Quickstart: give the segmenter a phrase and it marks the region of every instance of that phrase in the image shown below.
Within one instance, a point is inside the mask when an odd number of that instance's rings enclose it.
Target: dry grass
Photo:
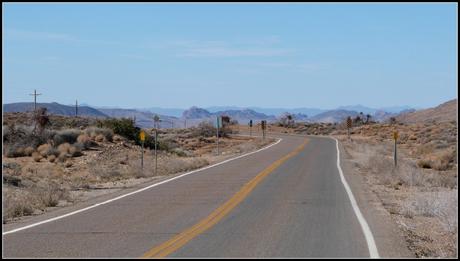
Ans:
[[[398,149],[398,166],[394,167],[393,156],[393,143],[389,140],[378,140],[372,137],[353,136],[353,140],[349,141],[342,135],[341,139],[350,161],[354,163],[355,171],[364,176],[367,183],[381,200],[382,204],[404,231],[409,248],[417,257],[453,257],[457,255],[457,249],[456,245],[458,234],[457,230],[458,214],[458,180],[456,160],[452,157],[457,153],[449,149],[437,150],[435,146],[431,145],[422,146],[416,150],[411,147],[402,148]],[[421,155],[430,155],[430,162],[421,164],[421,160],[416,158]],[[426,128],[430,132],[438,128],[434,127]],[[429,168],[423,168],[424,164],[430,164]]]

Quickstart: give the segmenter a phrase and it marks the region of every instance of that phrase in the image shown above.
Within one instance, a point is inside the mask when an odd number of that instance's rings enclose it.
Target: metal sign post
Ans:
[[[158,133],[156,128],[155,130],[155,134],[154,132],[155,138],[154,150],[155,158],[155,176],[157,173],[157,143]]]
[[[263,136],[263,140],[265,140],[265,135],[266,125],[266,121],[264,120],[262,120],[261,123],[262,132]]]
[[[252,129],[253,121],[251,120],[249,121],[250,133],[251,138],[252,136]]]
[[[142,147],[141,160],[141,167],[143,170],[143,166],[144,152],[144,145],[145,137],[145,133],[142,129],[140,132],[140,138]]]
[[[221,117],[219,116],[217,116],[216,121],[216,130],[217,140],[216,138],[217,146],[217,155],[219,155],[219,127],[221,127]]]
[[[350,129],[352,126],[352,122],[351,117],[347,117],[347,129],[348,137],[349,141],[351,139],[350,136]]]
[[[395,130],[393,134],[394,142],[394,162],[396,168],[397,165],[397,146],[398,132],[396,131]]]

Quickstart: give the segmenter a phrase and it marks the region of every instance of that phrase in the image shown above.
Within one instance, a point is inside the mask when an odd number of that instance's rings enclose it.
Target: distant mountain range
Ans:
[[[284,113],[289,113],[293,115],[295,120],[299,122],[342,122],[347,116],[356,117],[361,111],[364,115],[370,114],[373,120],[380,121],[384,121],[392,117],[397,117],[401,112],[408,115],[415,110],[407,106],[389,107],[378,109],[367,107],[360,105],[346,106],[342,106],[332,110],[328,110],[312,108],[297,108],[293,109],[277,108],[267,108],[253,107],[245,108],[233,106],[217,106],[204,108],[194,107],[185,110],[178,108],[165,108],[155,107],[139,109],[132,109],[88,106],[79,106],[78,113],[81,116],[98,117],[116,117],[114,118],[128,117],[136,119],[136,124],[141,127],[149,128],[154,126],[153,117],[157,114],[161,120],[160,127],[163,128],[190,126],[194,126],[205,120],[214,123],[217,115],[226,115],[237,121],[241,124],[246,124],[251,120],[255,121],[266,120],[269,122],[276,122]],[[75,107],[73,106],[59,104],[55,103],[38,103],[37,107],[46,107],[51,114],[57,114],[69,116],[75,116]],[[33,103],[28,102],[24,103],[19,103],[3,104],[3,112],[21,112],[33,110]]]
[[[37,107],[43,107],[47,108],[48,113],[69,116],[75,116],[75,106],[70,106],[57,103],[53,102],[54,103],[37,103]],[[23,102],[19,103],[3,104],[3,112],[25,112],[34,110],[34,103],[30,102]],[[104,118],[108,116],[101,111],[94,108],[86,106],[78,106],[78,115],[82,116],[97,117]]]

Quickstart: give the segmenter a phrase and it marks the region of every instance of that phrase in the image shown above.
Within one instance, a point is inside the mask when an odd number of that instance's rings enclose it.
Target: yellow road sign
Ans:
[[[142,129],[140,132],[140,139],[142,142],[145,141],[145,133]]]
[[[394,139],[397,140],[399,136],[398,137],[398,132],[396,131],[394,131],[393,136]]]

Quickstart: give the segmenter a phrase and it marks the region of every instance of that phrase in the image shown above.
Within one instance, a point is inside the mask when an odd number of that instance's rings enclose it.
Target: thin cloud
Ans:
[[[262,57],[281,56],[286,55],[292,53],[292,50],[287,49],[267,48],[242,48],[220,47],[210,47],[208,48],[192,48],[178,55],[184,57]]]
[[[92,39],[91,40],[85,39],[72,35],[64,33],[60,33],[37,31],[30,31],[18,29],[6,29],[5,34],[7,39],[21,40],[34,41],[43,41],[41,40],[68,43],[90,44],[103,45],[122,45],[122,43],[115,41],[98,40]]]
[[[9,38],[19,39],[32,40],[47,40],[68,41],[72,41],[77,39],[70,34],[56,33],[44,32],[30,31],[15,29],[7,29],[6,32],[6,37]]]

